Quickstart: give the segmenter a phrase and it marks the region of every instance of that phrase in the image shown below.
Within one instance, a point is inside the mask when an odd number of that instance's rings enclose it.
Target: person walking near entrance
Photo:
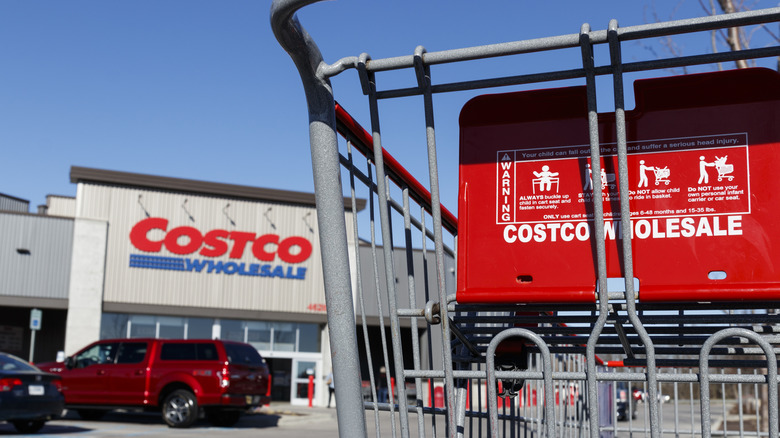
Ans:
[[[382,403],[386,403],[389,401],[388,396],[388,390],[386,369],[383,365],[379,371],[379,376],[377,380],[377,402]]]
[[[331,400],[334,394],[335,390],[335,388],[332,370],[328,375],[326,381],[328,385],[329,396],[328,397],[328,402],[327,407],[330,408],[331,402]]]

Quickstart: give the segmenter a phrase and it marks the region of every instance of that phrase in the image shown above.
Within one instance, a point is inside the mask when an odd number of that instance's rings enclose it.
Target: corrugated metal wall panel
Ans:
[[[408,275],[407,253],[404,248],[396,248],[393,252],[394,264],[396,276],[395,287],[395,294],[398,308],[424,307],[427,300],[439,301],[439,291],[436,265],[435,252],[429,248],[425,257],[420,249],[411,250],[412,254],[414,274],[414,288],[416,303],[410,305],[410,299]],[[363,304],[366,316],[375,316],[379,314],[377,302],[377,281],[379,285],[383,313],[386,318],[389,314],[388,291],[386,284],[384,255],[381,247],[377,248],[376,259],[377,273],[374,272],[374,260],[372,250],[369,245],[365,244],[360,246],[362,288],[363,292]],[[455,259],[445,254],[445,286],[448,295],[456,292],[455,274]],[[355,313],[360,314],[359,305]],[[425,284],[427,278],[427,289]]]
[[[50,195],[47,198],[47,214],[52,216],[75,217],[76,199],[73,197],[56,196]]]
[[[120,303],[148,304],[304,313],[322,313],[324,301],[323,280],[315,208],[307,206],[260,202],[130,188],[123,188],[93,184],[81,184],[79,216],[107,220],[109,225],[104,301]],[[284,271],[291,266],[295,273],[298,267],[306,268],[305,279],[275,278],[231,274],[164,270],[129,267],[130,254],[141,254],[242,263],[246,265],[267,263],[256,260],[248,244],[240,259],[231,259],[226,255],[212,259],[198,254],[180,255],[171,253],[164,248],[158,253],[146,253],[134,247],[129,238],[132,227],[147,216],[169,219],[167,230],[184,226],[196,228],[202,234],[215,229],[263,234],[277,234],[282,239],[291,236],[302,236],[312,244],[312,253],[308,260],[298,264],[287,264],[276,258],[270,265],[282,266]],[[159,230],[151,230],[148,235],[151,240],[162,240],[164,233]]]
[[[25,214],[0,213],[0,295],[25,297],[67,299],[70,272],[73,235],[73,220],[69,219]]]
[[[29,212],[29,201],[2,194],[0,194],[0,211],[7,211],[25,213]]]

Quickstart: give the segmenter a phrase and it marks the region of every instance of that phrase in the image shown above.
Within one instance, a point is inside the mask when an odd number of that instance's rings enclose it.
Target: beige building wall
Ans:
[[[321,313],[324,296],[319,244],[315,211],[313,207],[219,198],[208,196],[84,184],[77,217],[105,220],[109,225],[104,302],[181,306],[210,307],[225,309],[256,310],[303,313]],[[256,236],[277,235],[280,241],[294,236],[305,239],[311,246],[311,255],[301,263],[286,263],[277,256],[271,261],[259,261],[253,254],[251,242],[246,245],[239,258],[230,258],[237,243],[229,239],[224,240],[228,247],[227,254],[216,257],[203,256],[204,244],[192,254],[174,254],[164,244],[159,252],[142,251],[134,246],[130,238],[133,227],[147,218],[161,218],[167,220],[166,231],[154,229],[145,234],[150,241],[163,241],[172,230],[184,227],[194,228],[201,236],[213,230],[250,233]],[[285,275],[269,277],[208,272],[208,268],[180,271],[130,267],[130,255],[146,255],[184,259],[200,264],[206,263],[233,263],[243,267],[243,272],[248,272],[252,264],[269,265],[268,269],[279,274],[280,266]],[[190,241],[188,237],[179,237],[178,241],[184,246]],[[273,251],[279,245],[267,244],[267,252]],[[302,278],[287,278],[288,273],[296,277],[305,270]],[[301,249],[296,245],[293,250]]]
[[[74,222],[73,243],[67,319],[66,324],[65,354],[70,355],[76,352],[82,347],[99,339],[102,308],[106,242],[108,224],[105,220],[77,218]]]

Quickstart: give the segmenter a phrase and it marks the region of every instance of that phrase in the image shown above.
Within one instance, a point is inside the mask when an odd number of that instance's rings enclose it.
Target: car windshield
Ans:
[[[0,354],[0,368],[4,371],[38,371],[38,369],[32,365],[26,362],[21,359],[11,355],[5,354]]]
[[[262,365],[263,361],[260,355],[256,349],[249,345],[224,343],[224,344],[228,360],[231,364],[237,364],[257,366]]]

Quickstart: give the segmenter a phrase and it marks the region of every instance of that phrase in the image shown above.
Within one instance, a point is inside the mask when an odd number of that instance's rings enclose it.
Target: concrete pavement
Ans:
[[[321,425],[327,429],[327,425],[332,423],[334,430],[337,430],[336,408],[331,408],[313,407],[294,405],[287,403],[274,402],[269,405],[255,410],[255,414],[270,416],[277,416],[279,419],[277,424],[281,427],[292,426],[301,423],[326,423]]]
[[[265,436],[277,438],[339,438],[335,408],[327,408],[296,406],[285,403],[273,403],[269,406],[261,408],[254,412],[243,416],[235,426],[227,428],[223,427],[215,427],[205,420],[199,420],[189,429],[173,429],[164,424],[159,413],[145,412],[124,412],[118,411],[109,413],[99,421],[84,421],[74,412],[66,412],[63,418],[48,422],[38,434],[34,435],[38,438],[53,437],[67,437],[71,438],[86,437],[127,437],[160,438],[204,436],[209,437],[228,437],[235,438]],[[12,435],[19,436],[11,424],[0,422],[0,436]]]

